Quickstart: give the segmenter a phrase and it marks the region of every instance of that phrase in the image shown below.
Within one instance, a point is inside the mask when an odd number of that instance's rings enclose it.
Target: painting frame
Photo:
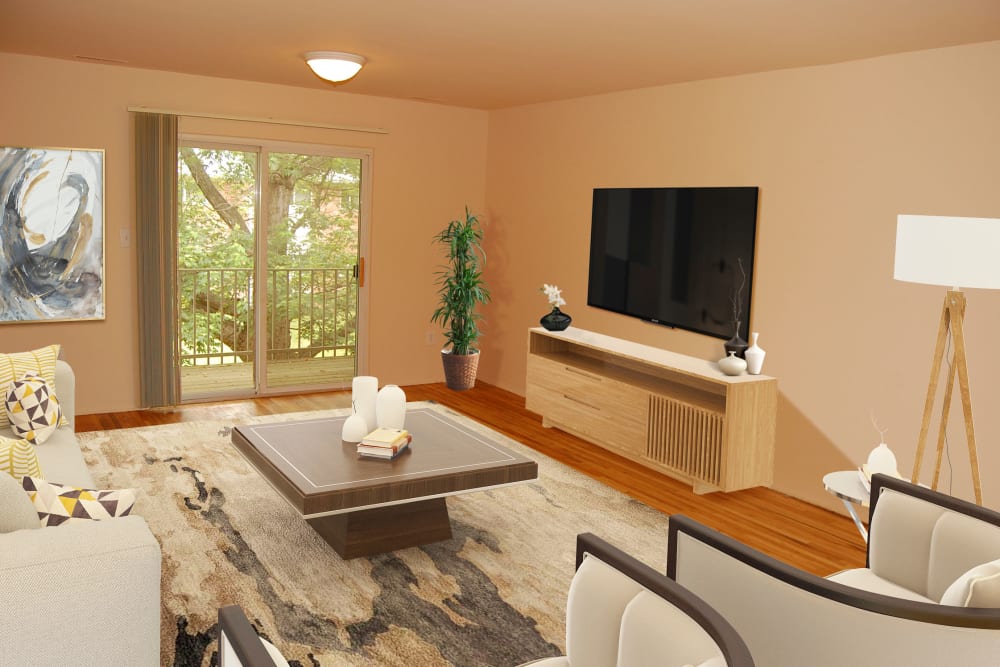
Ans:
[[[84,148],[0,146],[0,325],[21,323],[105,321],[105,149]]]

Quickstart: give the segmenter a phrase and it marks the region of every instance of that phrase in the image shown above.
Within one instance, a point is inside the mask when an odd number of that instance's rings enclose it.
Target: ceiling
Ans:
[[[425,101],[483,109],[493,109],[643,87],[777,69],[834,63],[907,51],[1000,40],[1000,0],[199,0],[3,0],[1,14],[5,28],[0,51]],[[370,62],[353,80],[336,86],[314,76],[300,57],[308,50],[342,50],[365,55]]]

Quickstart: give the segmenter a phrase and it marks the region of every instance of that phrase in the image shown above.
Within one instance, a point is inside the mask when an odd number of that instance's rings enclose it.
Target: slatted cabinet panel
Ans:
[[[649,432],[645,455],[655,463],[675,470],[712,486],[721,487],[723,451],[724,414],[703,409],[666,396],[650,395]]]

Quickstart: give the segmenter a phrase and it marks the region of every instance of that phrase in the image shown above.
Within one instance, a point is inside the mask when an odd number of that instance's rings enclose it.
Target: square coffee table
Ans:
[[[232,443],[253,466],[344,559],[376,554],[451,538],[446,496],[512,485],[537,479],[537,463],[494,442],[490,438],[467,427],[441,411],[431,408],[412,408],[407,411],[405,427],[414,436],[409,448],[392,461],[358,457],[355,444],[344,443],[340,438],[344,417],[237,426],[232,431]]]

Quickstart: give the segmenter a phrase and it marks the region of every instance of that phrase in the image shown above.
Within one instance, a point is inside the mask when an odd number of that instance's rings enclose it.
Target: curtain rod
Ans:
[[[187,117],[239,121],[303,127],[307,127],[379,134],[389,134],[388,130],[381,128],[374,128],[311,122],[305,121],[291,121],[272,118],[236,115],[181,111],[140,106],[130,106],[126,108],[130,112],[159,113]]]

